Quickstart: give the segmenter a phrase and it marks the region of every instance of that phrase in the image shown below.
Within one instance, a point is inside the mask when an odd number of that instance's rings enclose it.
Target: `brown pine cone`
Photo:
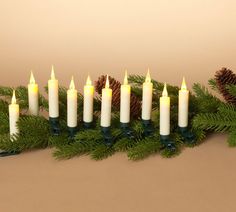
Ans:
[[[109,76],[109,85],[112,90],[113,94],[112,95],[112,105],[117,109],[121,108],[120,107],[120,91],[121,83],[114,78],[113,78]],[[136,118],[140,116],[141,112],[141,101],[133,94],[131,94],[131,101],[130,105],[131,117]],[[102,94],[102,90],[105,86],[106,80],[106,75],[101,75],[95,83],[95,89],[97,93],[101,95]]]
[[[219,90],[223,96],[225,100],[229,103],[236,105],[236,97],[232,96],[228,91],[226,87],[228,85],[236,85],[236,76],[231,70],[226,68],[222,68],[222,69],[216,72],[215,77],[216,82]]]

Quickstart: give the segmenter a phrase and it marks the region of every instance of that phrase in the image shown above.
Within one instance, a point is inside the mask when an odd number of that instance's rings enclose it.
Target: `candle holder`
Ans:
[[[143,120],[142,118],[142,123],[144,130],[144,134],[145,136],[149,136],[153,134],[154,130],[154,128],[153,124],[151,120]]]
[[[84,129],[90,129],[94,128],[94,122],[83,122]]]
[[[69,138],[74,139],[74,138],[78,131],[78,127],[68,127],[68,130]]]
[[[135,137],[135,135],[133,129],[131,128],[129,123],[124,123],[120,122],[120,127],[122,131],[122,135],[131,139],[134,139]]]
[[[110,127],[101,127],[101,131],[104,139],[104,143],[108,146],[112,146],[114,142],[114,139],[111,133]]]
[[[0,157],[4,157],[16,155],[20,154],[20,152],[16,151],[12,152],[2,151],[4,152],[0,152]]]
[[[169,135],[160,135],[160,141],[163,146],[163,148],[167,148],[169,151],[174,152],[176,151],[176,146],[174,142],[174,141],[171,140]]]
[[[59,118],[58,117],[56,118],[49,117],[49,121],[51,129],[51,133],[56,136],[60,135],[60,129]]]
[[[181,135],[184,139],[184,142],[188,144],[195,144],[196,142],[196,138],[195,134],[190,131],[187,127],[180,127],[178,128]]]

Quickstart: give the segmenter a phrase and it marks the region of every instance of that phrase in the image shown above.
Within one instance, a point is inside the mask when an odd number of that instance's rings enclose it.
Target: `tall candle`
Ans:
[[[84,97],[83,114],[83,121],[86,123],[91,123],[93,120],[93,108],[94,92],[94,85],[93,87],[92,82],[89,75],[86,82],[86,85],[84,87]]]
[[[32,116],[33,115],[37,116],[39,113],[39,99],[38,88],[38,84],[35,83],[35,80],[32,72],[31,71],[30,81],[28,85],[28,96],[29,108],[29,112]]]
[[[109,127],[111,123],[111,111],[112,95],[112,89],[109,88],[109,81],[108,76],[107,74],[106,85],[105,83],[105,88],[102,89],[102,98],[101,115],[101,127]]]
[[[48,88],[49,106],[49,117],[54,118],[58,118],[59,116],[59,106],[58,85],[58,80],[56,79],[53,66],[52,65],[51,78],[52,79],[48,80]]]
[[[77,126],[77,89],[76,91],[75,86],[73,77],[72,77],[69,88],[67,92],[67,126],[73,128]]]
[[[125,75],[123,85],[121,85],[120,103],[120,122],[123,123],[129,123],[130,121],[130,101],[131,91],[131,87],[128,83],[128,77],[127,72],[126,70]]]
[[[151,79],[150,75],[149,70],[148,70],[145,81],[143,84],[142,102],[142,119],[145,120],[149,120],[151,119],[152,103],[152,99],[153,85],[151,81]]]
[[[11,136],[15,135],[19,133],[19,130],[17,126],[17,123],[19,119],[19,106],[16,102],[15,90],[14,92],[13,90],[13,94],[11,104],[9,106],[9,111],[10,127],[10,136]]]
[[[165,83],[164,88],[162,93],[162,97],[160,97],[160,135],[169,135],[170,133],[170,97],[168,97],[168,93],[167,90],[166,85]]]
[[[187,127],[188,125],[188,118],[189,100],[189,92],[186,85],[185,79],[184,77],[182,82],[181,89],[182,90],[179,90],[178,110],[178,123],[179,127]]]

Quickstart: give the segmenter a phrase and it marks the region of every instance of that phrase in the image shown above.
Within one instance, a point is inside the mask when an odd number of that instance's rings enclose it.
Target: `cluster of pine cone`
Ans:
[[[231,69],[223,68],[215,73],[215,78],[217,85],[218,88],[221,93],[226,101],[235,105],[236,105],[236,97],[231,95],[228,91],[227,86],[228,85],[236,85],[236,76]]]

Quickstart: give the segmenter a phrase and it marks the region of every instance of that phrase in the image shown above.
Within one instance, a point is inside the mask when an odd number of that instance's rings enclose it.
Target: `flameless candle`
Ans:
[[[49,106],[49,117],[54,118],[58,118],[59,116],[59,106],[58,87],[58,81],[55,77],[54,69],[52,65],[51,78],[52,79],[48,80],[48,88]]]
[[[125,75],[123,85],[121,85],[120,104],[120,122],[123,123],[129,123],[130,121],[130,103],[131,87],[128,83],[128,77],[127,72],[126,70]]]
[[[31,71],[30,81],[28,85],[28,96],[29,108],[29,112],[32,116],[33,115],[37,116],[39,113],[39,101],[38,86],[35,82],[35,80],[32,72]]]
[[[162,93],[162,97],[160,97],[160,135],[164,135],[165,136],[170,134],[170,97],[168,97],[168,93],[167,90],[166,85],[165,83],[164,88]]]
[[[70,83],[69,90],[67,92],[67,126],[72,128],[77,127],[77,89],[76,91],[74,81],[73,76]]]
[[[106,85],[105,83],[105,88],[102,89],[102,98],[101,115],[101,127],[110,127],[111,119],[111,111],[112,95],[112,89],[109,88],[109,81],[108,76],[107,74]]]
[[[182,82],[181,89],[180,91],[179,89],[179,93],[178,110],[178,123],[179,127],[187,127],[188,125],[188,116],[189,98],[189,92],[186,85],[185,79],[184,77]]]
[[[149,70],[148,70],[145,81],[143,84],[142,102],[142,119],[145,120],[151,120],[152,103],[152,99],[153,85],[151,81],[151,79],[150,75]]]
[[[92,82],[89,75],[86,82],[86,85],[84,87],[84,98],[83,115],[83,120],[85,123],[89,123],[93,122],[93,107],[94,91],[94,85],[93,87]]]
[[[19,106],[16,102],[15,90],[14,92],[13,90],[13,94],[11,104],[9,106],[9,111],[10,127],[10,136],[12,136],[18,134],[19,132],[17,125],[17,121],[19,120]]]

